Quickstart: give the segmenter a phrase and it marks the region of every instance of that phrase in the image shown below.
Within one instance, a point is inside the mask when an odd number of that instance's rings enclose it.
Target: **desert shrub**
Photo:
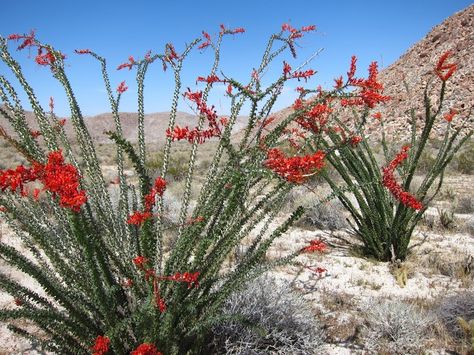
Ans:
[[[0,309],[0,320],[8,324],[10,330],[33,341],[45,350],[63,354],[128,354],[135,349],[148,348],[154,355],[160,351],[167,355],[206,353],[211,328],[220,318],[220,311],[227,298],[243,284],[275,266],[287,264],[303,252],[312,252],[323,246],[316,240],[306,247],[270,260],[266,258],[267,251],[305,212],[299,205],[280,224],[276,218],[284,203],[286,195],[295,185],[306,183],[324,167],[327,152],[349,145],[352,141],[339,142],[327,151],[317,148],[325,131],[314,126],[329,124],[334,120],[328,104],[356,97],[349,84],[324,92],[303,88],[293,113],[283,117],[271,129],[267,128],[273,107],[287,80],[306,80],[316,73],[312,70],[302,70],[307,63],[293,70],[288,62],[279,63],[277,80],[266,87],[260,80],[274,61],[287,53],[295,56],[295,40],[316,28],[309,25],[298,30],[284,24],[281,31],[271,37],[261,59],[245,83],[221,75],[220,52],[222,39],[245,31],[222,28],[213,38],[207,33],[184,46],[179,54],[172,44],[166,44],[163,53],[130,58],[118,68],[136,71],[138,117],[136,143],[132,144],[123,133],[119,106],[122,95],[128,95],[125,80],[113,88],[106,59],[87,49],[76,51],[96,63],[100,69],[114,120],[114,129],[106,133],[115,147],[115,179],[105,178],[98,152],[109,147],[98,147],[89,132],[68,76],[67,57],[51,46],[37,40],[34,32],[0,37],[0,59],[5,70],[15,77],[16,88],[4,75],[0,75],[0,113],[13,127],[15,135],[10,136],[0,124],[0,136],[22,159],[24,165],[0,171],[0,215],[14,232],[14,237],[29,247],[30,254],[5,242],[0,243],[0,258],[9,267],[0,271],[0,289],[15,298],[15,306]],[[150,160],[145,135],[144,83],[148,68],[158,62],[175,79],[162,154]],[[12,53],[13,41],[20,41],[18,49],[34,49],[36,63],[46,67],[64,90],[71,116],[67,121],[57,118],[52,99],[48,109],[42,106]],[[196,79],[202,90],[183,90],[181,72],[190,55],[200,53],[205,49],[215,55],[209,72]],[[287,133],[295,120],[307,126],[312,120],[314,130],[307,135],[295,133],[293,143],[302,147],[309,145],[316,151],[307,154],[297,148],[296,155],[288,156],[279,148],[288,142]],[[226,83],[230,105],[230,117],[220,118],[208,98],[215,82]],[[181,127],[175,123],[181,96],[197,111],[196,127]],[[211,161],[205,174],[196,179],[197,153],[214,138]],[[22,271],[35,279],[46,296],[39,295],[35,290],[10,278],[8,268]],[[237,141],[231,141],[231,132],[238,116],[248,103],[250,110],[248,123]],[[19,99],[19,91],[26,94],[39,131],[33,133],[24,115],[25,108]],[[243,240],[256,232],[256,237],[230,268],[225,263]],[[165,196],[174,190],[173,185],[178,185],[179,203],[165,205]],[[372,65],[371,79],[356,79],[372,93],[379,92],[371,86],[375,71]],[[33,324],[41,333],[33,333],[24,324]],[[30,192],[28,188],[35,181],[42,187]],[[72,125],[72,138],[67,135],[64,125]],[[303,102],[305,96],[319,93],[318,97]],[[124,173],[126,167],[133,168],[133,176]],[[355,134],[348,128],[344,133],[350,137]],[[174,215],[168,221],[165,208]]]
[[[438,208],[438,216],[439,222],[442,228],[447,229],[453,229],[456,225],[456,219],[454,215],[454,211],[451,209],[446,209]]]
[[[462,196],[458,199],[455,210],[456,213],[467,214],[473,213],[474,211],[474,198],[471,194],[467,196]]]
[[[325,230],[338,230],[350,227],[345,217],[343,207],[339,201],[329,201],[324,203],[317,203],[307,208],[306,212],[303,216],[297,223],[297,225]]]
[[[472,236],[474,236],[474,217],[470,217],[472,218],[467,219],[464,224],[464,229],[466,232]]]
[[[399,301],[388,300],[372,299],[363,306],[366,322],[364,328],[364,340],[367,348],[378,353],[397,354],[420,354],[424,348],[424,342],[429,338],[429,328],[432,324],[434,318],[413,305]]]
[[[460,292],[452,296],[444,298],[439,301],[439,305],[436,310],[436,314],[445,326],[449,333],[457,340],[462,340],[465,335],[459,324],[458,319],[459,317],[468,322],[474,319],[474,291],[470,290],[468,291]]]
[[[432,149],[426,148],[428,149],[424,150],[420,156],[417,169],[419,174],[420,173],[426,173],[430,171],[431,167],[435,164],[436,160],[436,157],[431,150]]]
[[[304,300],[300,294],[293,290],[288,282],[278,281],[268,276],[263,276],[245,285],[243,289],[235,293],[226,301],[222,312],[224,316],[228,316],[230,320],[222,322],[213,329],[214,341],[217,354],[238,354],[242,355],[277,354],[285,355],[290,354],[300,355],[319,354],[318,348],[323,344],[324,335],[321,325],[317,319],[313,316],[308,302]]]
[[[474,143],[472,142],[471,141],[459,155],[456,160],[454,164],[457,171],[464,174],[473,174],[474,172]]]

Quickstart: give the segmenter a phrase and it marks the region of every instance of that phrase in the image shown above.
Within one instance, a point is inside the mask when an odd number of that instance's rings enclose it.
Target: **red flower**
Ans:
[[[6,212],[7,210],[8,209],[4,206],[0,206],[0,212]]]
[[[348,80],[351,81],[353,79],[356,71],[356,66],[357,58],[356,56],[352,56],[351,59],[350,69],[348,73],[347,72]]]
[[[131,352],[131,355],[162,355],[162,353],[158,351],[158,350],[154,344],[148,343],[144,343],[140,345],[135,349],[135,350]]]
[[[305,253],[310,253],[318,251],[319,252],[325,252],[327,247],[327,246],[324,242],[319,239],[315,239],[310,241],[310,245],[303,248],[302,248],[300,252]]]
[[[39,195],[41,191],[40,189],[36,188],[35,188],[33,192],[33,197],[37,202],[39,199]]]
[[[141,225],[152,217],[152,213],[147,211],[144,212],[136,211],[131,215],[129,215],[129,217],[127,221],[128,224],[137,225]]]
[[[211,44],[211,38],[209,34],[207,32],[203,31],[202,33],[206,41],[199,45],[198,48],[199,49],[203,49],[207,47]]]
[[[327,269],[320,267],[316,267],[316,268],[309,266],[305,266],[305,268],[319,275],[320,277],[322,273],[327,272]]]
[[[117,92],[120,94],[124,93],[128,88],[125,83],[125,81],[122,81],[117,88]]]
[[[372,117],[378,120],[381,120],[382,119],[382,115],[381,112],[377,112],[373,114],[372,113]]]
[[[287,157],[277,148],[273,148],[267,151],[267,159],[264,163],[265,166],[283,178],[294,183],[302,183],[309,176],[320,170],[324,165],[325,152],[319,151],[311,155],[303,156]]]
[[[125,68],[129,68],[130,71],[135,63],[134,57],[132,56],[129,57],[129,62],[127,63],[120,64],[117,68],[117,70],[120,70]]]
[[[95,345],[91,347],[92,352],[93,350],[93,355],[102,355],[106,354],[109,350],[110,340],[108,337],[104,336],[98,336],[95,341]]]
[[[455,110],[451,108],[449,112],[450,113],[445,113],[443,117],[444,117],[444,118],[447,122],[451,122],[454,117],[458,112]]]
[[[351,137],[351,138],[350,142],[352,146],[356,146],[362,141],[362,137],[358,136],[355,136]]]
[[[207,77],[200,77],[200,75],[197,79],[197,82],[206,82],[210,84],[212,84],[216,82],[221,82],[225,83],[225,80],[220,79],[218,76],[214,75],[211,75]]]
[[[53,112],[54,110],[54,99],[51,95],[49,102],[50,111]]]
[[[166,188],[166,182],[163,178],[159,177],[155,179],[155,181],[154,185],[151,190],[150,193],[145,196],[145,207],[146,211],[151,211],[155,203],[156,195],[162,196]]]
[[[286,78],[288,74],[290,74],[292,69],[290,65],[286,62],[284,60],[283,65],[284,65],[283,69],[283,73],[285,77]]]
[[[439,78],[443,81],[447,81],[457,69],[457,65],[453,63],[446,63],[446,60],[452,55],[452,51],[446,51],[439,59],[437,65],[435,69],[435,72]],[[443,72],[447,70],[446,74]]]
[[[192,218],[187,221],[187,224],[193,224],[202,222],[206,219],[202,216],[199,216],[193,219],[194,218]]]
[[[17,166],[15,170],[9,169],[4,171],[0,170],[0,190],[4,191],[9,188],[13,193],[19,188],[21,192],[24,188],[24,184],[38,179],[38,176],[35,170],[36,169],[26,168],[20,165],[21,166]]]
[[[80,208],[87,200],[84,190],[79,190],[79,179],[80,177],[77,170],[73,165],[64,163],[64,159],[61,150],[49,153],[47,164],[43,166],[37,163],[35,167],[41,174],[41,180],[45,189],[53,193],[53,196],[58,196],[60,200],[60,205],[76,212],[80,211]]]
[[[30,131],[30,133],[31,137],[36,138],[38,138],[41,134],[41,132],[37,130],[33,130],[35,131]]]
[[[294,72],[291,77],[291,78],[295,78],[299,80],[297,81],[300,81],[300,79],[304,79],[306,82],[308,78],[309,78],[315,74],[315,71],[311,69],[303,72],[299,71],[300,72]]]
[[[15,305],[19,307],[23,305],[23,301],[20,299],[19,298],[15,298],[14,301]]]
[[[303,26],[301,29],[302,33],[303,32],[315,31],[316,30],[316,26],[315,25],[311,25],[309,26]]]
[[[190,272],[187,272],[183,273],[177,273],[171,276],[167,277],[164,278],[164,279],[172,281],[180,282],[184,282],[188,283],[188,288],[191,288],[192,286],[197,287],[199,286],[198,278],[200,274],[200,272],[188,273]]]
[[[43,53],[43,47],[39,47],[37,56],[35,58],[36,64],[46,66],[54,64],[56,62],[56,58],[54,54],[52,53],[50,49],[46,49],[46,53]],[[66,56],[59,52],[57,52],[63,60]]]
[[[287,31],[292,33],[296,33],[298,31],[290,25],[285,23],[285,24],[282,25],[282,31]]]
[[[419,201],[412,195],[408,192],[403,190],[401,186],[396,182],[394,175],[395,170],[404,160],[408,158],[407,150],[408,151],[410,146],[404,146],[402,149],[390,163],[388,166],[382,169],[383,173],[383,178],[382,182],[385,187],[391,192],[393,196],[403,204],[416,210],[419,210],[423,208],[423,204]]]
[[[21,50],[27,47],[35,46],[36,45],[35,40],[35,30],[31,30],[29,35],[26,35],[12,34],[7,37],[8,40],[13,40],[17,41],[21,39],[23,39],[24,40],[22,44],[16,49]]]
[[[337,89],[341,89],[343,86],[343,79],[341,75],[339,78],[334,79],[335,83],[335,86],[333,86]]]
[[[92,52],[88,49],[83,49],[77,50],[76,48],[75,53],[78,54],[89,54]]]
[[[126,279],[122,284],[123,287],[128,288],[132,287],[133,285],[133,280],[131,279]]]
[[[148,259],[143,256],[138,256],[133,259],[133,263],[139,268],[142,269],[144,266],[144,264],[148,263]]]
[[[179,59],[179,55],[176,52],[174,47],[171,43],[167,43],[165,47],[166,55],[165,60],[172,63],[175,59]]]

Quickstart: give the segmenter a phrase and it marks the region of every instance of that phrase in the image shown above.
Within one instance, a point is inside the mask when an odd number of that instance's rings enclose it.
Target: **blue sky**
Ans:
[[[91,115],[109,111],[98,63],[89,57],[74,55],[74,49],[88,48],[107,58],[113,87],[125,79],[130,89],[122,96],[121,111],[136,111],[135,72],[126,70],[116,71],[116,67],[131,55],[141,59],[147,51],[162,53],[166,43],[172,42],[179,52],[205,29],[214,39],[222,23],[228,28],[243,27],[247,30],[243,35],[227,36],[223,46],[221,70],[228,76],[246,82],[253,68],[257,67],[267,41],[271,34],[279,31],[284,22],[296,27],[315,24],[319,30],[299,40],[298,59],[292,59],[288,52],[276,61],[266,75],[267,82],[281,73],[283,59],[295,67],[320,48],[325,50],[308,66],[319,73],[308,83],[307,87],[331,86],[333,78],[346,73],[352,54],[359,58],[359,73],[364,74],[369,63],[374,60],[383,68],[397,60],[407,49],[425,36],[432,28],[454,13],[470,5],[472,1],[458,0],[338,1],[264,1],[260,0],[218,1],[147,1],[143,0],[85,1],[24,1],[18,0],[3,2],[0,35],[6,36],[12,33],[25,33],[35,28],[38,39],[52,45],[66,54],[67,72],[84,114]],[[57,115],[68,116],[68,110],[64,94],[51,76],[49,70],[34,63],[34,53],[27,50],[18,53],[12,43],[11,48],[44,107],[48,106],[50,95],[55,98]],[[146,82],[145,104],[147,113],[169,110],[173,78],[170,69],[164,74],[158,62],[149,72]],[[194,50],[183,70],[183,90],[188,86],[195,90],[195,77],[207,75],[214,57],[209,49],[203,52]],[[208,103],[215,105],[219,114],[228,114],[229,106],[222,86],[217,85]],[[290,104],[296,95],[293,89],[301,83],[295,81],[288,84],[277,106],[282,108]],[[0,62],[0,74],[13,78],[4,64]],[[190,111],[183,99],[180,104],[180,110]]]

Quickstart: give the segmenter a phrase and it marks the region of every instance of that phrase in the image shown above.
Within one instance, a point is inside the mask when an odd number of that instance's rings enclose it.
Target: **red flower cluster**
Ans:
[[[382,119],[382,115],[381,112],[377,112],[373,114],[372,113],[372,117],[378,120],[381,120]]]
[[[128,68],[130,71],[135,63],[136,65],[136,63],[133,56],[129,56],[129,62],[127,63],[128,62],[119,65],[117,68],[117,70],[122,70],[120,69]]]
[[[187,272],[183,273],[177,273],[171,276],[166,276],[158,278],[160,280],[165,280],[179,282],[184,282],[188,283],[188,289],[194,286],[194,287],[198,287],[199,285],[198,278],[200,274],[200,272],[188,273],[190,272]]]
[[[88,49],[76,49],[75,52],[77,54],[89,54],[92,52]]]
[[[207,40],[205,41],[198,46],[198,49],[203,49],[211,45],[211,38],[209,34],[207,32],[203,31],[202,33],[204,38]]]
[[[423,207],[422,203],[419,201],[412,195],[408,192],[403,190],[401,186],[397,183],[394,176],[394,172],[397,167],[408,157],[409,146],[403,146],[402,149],[390,163],[388,166],[382,169],[383,173],[383,185],[391,192],[393,196],[403,204],[416,210],[422,209]]]
[[[35,56],[35,61],[38,65],[49,66],[50,66],[55,63],[56,59],[56,58],[49,48],[46,48],[46,52],[44,54],[43,51],[45,48],[40,46],[38,49],[38,53],[36,57]],[[62,59],[65,59],[65,55],[59,52],[58,53]]]
[[[175,61],[173,60],[179,59],[179,56],[176,51],[173,45],[174,44],[168,43],[165,47],[165,55],[166,55],[164,60],[170,63],[172,63]]]
[[[126,85],[125,81],[122,81],[117,88],[117,92],[120,94],[124,93],[128,88]]]
[[[303,33],[301,32],[308,32],[317,30],[315,25],[305,26],[304,26],[299,30],[298,30],[294,28],[290,25],[285,23],[285,24],[282,25],[282,31],[287,31],[291,33],[290,38],[291,39],[299,38],[303,36]]]
[[[140,345],[135,349],[135,350],[131,352],[131,355],[162,355],[162,353],[158,351],[158,350],[154,344],[148,343],[144,343]]]
[[[184,95],[184,97],[195,103],[200,115],[203,115],[207,118],[209,129],[201,130],[197,128],[191,129],[188,127],[183,127],[175,126],[173,130],[169,129],[166,130],[166,135],[174,141],[177,140],[177,141],[185,139],[192,143],[196,141],[200,144],[213,137],[219,137],[221,134],[221,129],[217,121],[218,116],[213,106],[209,107],[207,105],[202,99],[202,92],[191,92],[189,88],[188,90]],[[212,80],[218,77],[211,76],[206,79],[201,77],[203,81]],[[227,121],[221,119],[220,124],[225,126]]]
[[[142,256],[137,256],[132,260],[133,262],[136,266],[137,267],[142,270],[144,269],[144,264],[148,263],[148,259]]]
[[[317,267],[305,266],[305,268],[311,271],[319,276],[320,276],[325,272],[327,272],[327,269],[321,267]]]
[[[35,31],[33,30],[27,35],[12,34],[7,37],[8,40],[13,40],[18,41],[22,39],[23,41],[17,49],[21,50],[27,47],[37,47],[38,51],[34,61],[39,65],[50,66],[56,62],[56,56],[52,53],[51,49],[41,45],[35,38]],[[66,56],[59,52],[57,52],[59,56],[64,60]]]
[[[80,208],[87,200],[84,190],[79,190],[79,175],[75,167],[70,164],[65,164],[61,150],[49,153],[48,157],[48,161],[45,165],[35,162],[32,168],[26,168],[23,166],[19,166],[14,170],[0,171],[0,190],[5,191],[8,187],[14,193],[19,187],[21,195],[26,195],[25,184],[33,181],[40,180],[44,186],[43,190],[47,190],[51,192],[54,197],[59,197],[59,202],[61,206],[72,210],[78,212]]]
[[[439,78],[443,81],[447,81],[457,69],[457,65],[453,63],[446,63],[447,59],[452,55],[451,51],[446,51],[439,59],[437,65],[435,69],[435,72]],[[444,72],[447,70],[446,74]]]
[[[278,175],[287,180],[294,183],[303,183],[307,177],[313,174],[322,168],[324,165],[325,152],[319,151],[311,155],[290,157],[286,157],[280,149],[276,148],[268,149],[267,155],[267,159],[264,163],[265,166],[270,169]]]
[[[293,109],[296,111],[300,110],[304,111],[301,115],[296,118],[296,122],[303,128],[306,130],[318,134],[321,128],[327,124],[329,114],[334,110],[328,106],[329,102],[324,102],[314,105],[311,109],[307,110],[307,108],[311,104],[301,99],[296,99],[293,105]]]
[[[244,33],[245,31],[245,29],[241,27],[233,29],[234,30],[228,29],[227,30],[223,24],[221,24],[220,27],[221,31],[219,32],[222,34],[232,34]]]
[[[310,241],[310,245],[305,247],[300,250],[301,253],[312,253],[317,251],[318,252],[325,252],[327,247],[327,246],[324,242],[319,239],[315,239]]]
[[[79,175],[76,169],[73,165],[64,163],[64,159],[61,150],[55,152],[51,152],[48,157],[48,163],[44,166],[36,164],[35,169],[37,170],[45,189],[53,193],[53,196],[58,196],[60,205],[77,212],[81,209],[80,208],[87,200],[84,190],[79,190]]]
[[[362,140],[362,137],[358,136],[353,136],[352,138],[351,136],[350,142],[353,147],[357,146]]]
[[[145,210],[150,211],[151,211],[155,203],[156,197],[157,195],[161,197],[163,194],[166,188],[166,182],[163,178],[159,177],[155,179],[154,185],[151,190],[145,197]]]
[[[13,40],[17,41],[21,39],[23,39],[23,43],[16,49],[21,50],[27,47],[35,46],[36,44],[35,35],[35,31],[31,29],[30,34],[26,35],[12,34],[7,37],[8,40]]]
[[[199,217],[189,219],[187,222],[187,224],[192,224],[199,223],[205,221],[205,218],[202,216],[197,216]]]
[[[105,355],[109,350],[110,343],[110,339],[108,337],[104,336],[98,336],[95,341],[95,345],[91,347],[92,352],[93,350],[93,355]]]
[[[128,216],[127,223],[133,225],[141,225],[147,221],[147,220],[151,219],[153,215],[151,212],[145,211],[146,212],[135,211],[133,214]]]
[[[355,87],[359,87],[361,90],[355,94],[355,98],[345,99],[341,99],[341,105],[345,106],[364,105],[370,108],[374,108],[379,103],[389,101],[390,97],[382,95],[383,89],[383,85],[377,81],[378,71],[377,62],[372,62],[369,67],[369,75],[367,79],[355,78],[356,64],[357,59],[354,55],[351,59],[350,69],[348,73],[348,85]]]
[[[315,74],[315,71],[311,69],[308,70],[304,71],[305,72],[301,71],[294,72],[291,76],[291,78],[295,78],[299,80],[297,81],[300,81],[300,79],[304,79],[305,81],[306,82],[308,78],[309,78]]]
[[[165,281],[184,282],[188,284],[188,289],[192,287],[198,287],[199,285],[198,279],[201,272],[196,272],[192,273],[188,272],[182,273],[176,273],[170,276],[157,276],[154,269],[150,268],[146,269],[146,264],[148,263],[148,259],[142,256],[138,256],[133,259],[133,262],[138,269],[144,272],[144,276],[146,281],[151,281],[153,286],[154,300],[154,304],[157,309],[162,313],[166,311],[166,304],[164,299],[160,297],[159,284],[157,284],[161,281]]]
[[[210,75],[207,77],[203,77],[199,76],[196,81],[197,82],[205,82],[209,84],[212,84],[216,82],[220,82],[225,83],[226,81],[221,79],[216,75]]]
[[[166,188],[166,182],[163,178],[159,177],[155,179],[154,185],[151,190],[148,194],[144,196],[144,212],[136,211],[131,215],[130,214],[127,223],[129,224],[140,225],[152,218],[153,214],[152,215],[152,210],[155,204],[156,198],[157,195],[162,196]]]
[[[454,109],[451,108],[449,112],[444,114],[444,118],[447,122],[451,122],[454,117],[458,112]]]

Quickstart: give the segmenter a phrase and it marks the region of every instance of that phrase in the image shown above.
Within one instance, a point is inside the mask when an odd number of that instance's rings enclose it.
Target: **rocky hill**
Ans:
[[[472,116],[474,105],[474,4],[451,16],[443,22],[435,27],[420,41],[414,45],[394,63],[382,71],[379,77],[385,88],[384,94],[391,96],[392,100],[379,108],[391,133],[398,133],[402,136],[405,131],[406,111],[412,104],[416,109],[417,121],[421,120],[423,111],[423,92],[427,83],[432,79],[430,94],[430,98],[434,104],[439,102],[437,95],[441,82],[434,75],[433,69],[436,65],[438,58],[447,51],[452,51],[452,57],[449,61],[457,64],[457,70],[447,83],[447,97],[443,112],[453,108],[459,112],[459,116],[452,121],[454,125],[471,112]],[[434,134],[440,133],[444,123],[441,119],[439,123],[435,128]],[[471,116],[469,125],[473,127],[474,123]],[[404,81],[408,84],[409,92],[405,89]]]
[[[446,98],[442,114],[452,108],[459,112],[452,123],[455,128],[462,118],[468,116],[471,111],[471,118],[467,125],[473,128],[474,102],[474,4],[461,11],[456,13],[434,28],[420,41],[407,50],[396,62],[379,72],[379,81],[383,83],[385,89],[384,94],[390,96],[391,100],[383,105],[377,106],[374,110],[382,113],[387,133],[396,140],[402,140],[407,137],[410,130],[410,120],[407,112],[410,107],[416,107],[417,128],[421,128],[424,111],[423,94],[427,83],[431,81],[429,93],[431,101],[435,105],[440,101],[438,96],[441,82],[434,73],[434,69],[440,56],[447,51],[451,51],[452,55],[447,62],[457,64],[457,70],[447,83]],[[273,126],[293,112],[291,107],[276,112]],[[432,132],[434,137],[441,134],[446,125],[445,120],[439,119]],[[380,131],[378,121],[374,120],[368,124],[370,134],[375,135]],[[410,90],[407,93],[405,82]]]

